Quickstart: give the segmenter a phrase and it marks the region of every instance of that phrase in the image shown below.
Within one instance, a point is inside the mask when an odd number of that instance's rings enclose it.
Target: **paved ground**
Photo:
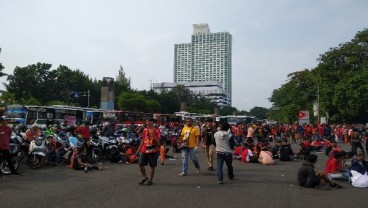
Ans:
[[[68,168],[64,165],[57,167],[44,167],[38,170],[30,170],[23,165],[19,172],[23,175],[19,177],[4,176],[0,181],[0,207],[100,207],[216,207],[271,207],[275,208],[282,207],[328,207],[332,206],[345,207],[366,207],[368,202],[367,196],[368,189],[354,188],[346,182],[338,182],[345,187],[341,190],[330,190],[326,191],[314,189],[301,188],[296,184],[297,170],[301,165],[302,161],[280,162],[273,166],[263,166],[259,164],[246,164],[236,161],[234,163],[234,170],[237,180],[231,181],[225,180],[225,184],[221,185],[217,184],[216,172],[208,172],[203,151],[198,154],[203,171],[198,175],[191,162],[189,168],[189,175],[185,177],[178,177],[181,170],[181,160],[167,160],[166,164],[157,168],[154,185],[150,186],[137,185],[140,177],[137,164],[126,165],[120,164],[103,163],[104,171],[93,171],[86,174],[82,171],[75,171]],[[327,157],[322,154],[318,154],[320,158],[316,168],[323,168]]]

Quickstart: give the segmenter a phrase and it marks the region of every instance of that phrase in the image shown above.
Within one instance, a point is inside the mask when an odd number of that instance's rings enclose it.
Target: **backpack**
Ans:
[[[281,146],[280,151],[280,161],[289,161],[291,160],[291,156],[290,155],[292,154],[290,146],[286,145],[287,146]]]

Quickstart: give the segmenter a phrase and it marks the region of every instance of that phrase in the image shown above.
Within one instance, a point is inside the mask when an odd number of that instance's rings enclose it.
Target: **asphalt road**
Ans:
[[[137,164],[126,165],[122,164],[112,164],[108,162],[103,163],[104,170],[87,173],[70,169],[64,164],[58,167],[51,167],[47,166],[37,170],[30,170],[23,164],[19,171],[23,176],[3,176],[0,181],[0,207],[81,207],[176,207],[271,207],[275,208],[300,207],[321,207],[325,208],[333,206],[355,208],[367,206],[368,189],[354,188],[346,182],[337,182],[345,188],[341,190],[319,190],[299,187],[296,182],[298,168],[302,165],[302,161],[282,162],[278,161],[275,166],[264,166],[260,164],[247,164],[237,161],[233,162],[236,181],[227,181],[226,172],[226,164],[224,167],[225,179],[222,185],[217,184],[216,172],[207,171],[204,151],[200,151],[198,155],[202,169],[201,173],[197,174],[193,165],[190,161],[188,176],[182,177],[177,176],[181,171],[181,159],[173,160],[166,160],[165,164],[157,167],[153,186],[137,185],[141,177]],[[323,154],[319,154],[319,160],[315,169],[324,169],[327,157]],[[345,150],[349,147],[345,145]]]

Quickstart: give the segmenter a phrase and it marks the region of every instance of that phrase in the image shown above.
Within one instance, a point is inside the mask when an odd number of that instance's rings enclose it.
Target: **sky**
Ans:
[[[205,23],[209,25],[211,32],[222,32],[227,31],[233,36],[232,49],[232,106],[240,110],[249,110],[256,106],[269,108],[273,105],[269,101],[273,91],[287,82],[287,75],[293,72],[316,67],[318,63],[317,58],[331,48],[350,41],[358,31],[368,28],[368,1],[364,0],[252,0],[136,0],[132,1],[121,0],[0,0],[0,61],[5,67],[4,72],[11,75],[16,66],[23,67],[39,62],[52,64],[52,69],[56,69],[60,65],[64,65],[73,70],[79,69],[91,78],[100,80],[103,76],[116,78],[121,65],[127,77],[131,79],[132,87],[139,90],[149,90],[152,82],[173,82],[174,52],[174,44],[183,43],[190,43],[194,24]],[[1,83],[7,82],[5,78],[0,78]],[[0,89],[5,89],[3,85]]]

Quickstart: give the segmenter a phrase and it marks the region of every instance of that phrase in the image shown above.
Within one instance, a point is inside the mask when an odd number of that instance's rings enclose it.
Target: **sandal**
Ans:
[[[149,179],[147,178],[143,179],[138,183],[141,185],[142,185]]]
[[[148,181],[147,184],[147,186],[149,186],[153,185],[153,182],[152,181]]]

